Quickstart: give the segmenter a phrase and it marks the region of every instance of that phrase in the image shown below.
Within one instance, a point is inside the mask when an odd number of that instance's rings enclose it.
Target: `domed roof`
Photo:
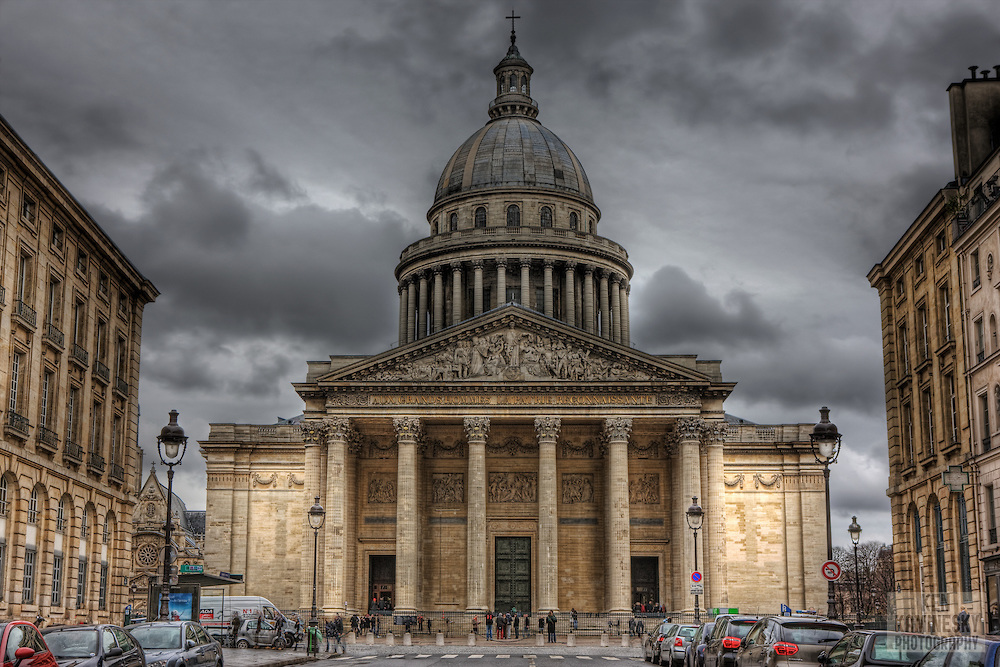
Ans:
[[[442,198],[459,193],[471,192],[484,188],[509,187],[531,187],[548,189],[580,196],[593,204],[593,197],[588,178],[579,161],[566,144],[536,120],[522,116],[504,116],[491,121],[465,141],[452,156],[440,178],[435,195],[435,203]]]

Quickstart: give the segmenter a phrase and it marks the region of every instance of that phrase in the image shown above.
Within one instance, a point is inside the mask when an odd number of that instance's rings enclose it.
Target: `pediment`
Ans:
[[[516,307],[510,307],[469,322],[467,326],[460,326],[338,370],[319,378],[319,382],[450,382],[520,382],[563,381],[572,383],[591,382],[706,381],[707,376],[623,346]]]

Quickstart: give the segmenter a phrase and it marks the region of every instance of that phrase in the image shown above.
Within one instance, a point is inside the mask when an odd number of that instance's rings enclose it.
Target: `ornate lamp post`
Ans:
[[[842,435],[837,431],[837,427],[829,420],[829,408],[825,407],[820,408],[821,420],[815,425],[810,437],[810,443],[815,460],[824,466],[827,537],[827,560],[833,560],[830,512],[830,465],[835,463],[840,452]],[[836,617],[836,605],[834,583],[831,579],[828,583],[828,615],[831,619]]]
[[[325,511],[319,502],[320,498],[316,495],[314,504],[307,512],[309,525],[314,531],[314,554],[311,617],[309,623],[309,639],[307,643],[307,654],[311,648],[314,655],[318,655],[318,643],[316,636],[318,622],[317,611],[317,583],[318,533],[325,521]]]
[[[161,433],[157,438],[157,447],[162,463],[168,467],[167,480],[168,478],[163,577],[159,614],[159,620],[169,620],[170,573],[171,559],[172,493],[173,467],[180,464],[186,451],[187,441],[183,428],[178,425],[177,420],[179,413],[175,410],[170,410],[170,423],[161,429]]]
[[[863,530],[857,522],[857,517],[852,515],[852,522],[848,529],[854,548],[855,580],[856,587],[857,623],[859,629],[862,625],[862,609],[860,579],[860,572],[858,566],[858,544]]]
[[[697,541],[697,534],[703,523],[704,513],[702,508],[697,501],[697,497],[692,497],[692,505],[686,510],[686,520],[689,527],[693,531],[694,537],[694,570],[698,572]],[[700,606],[699,595],[696,593],[694,597],[695,610],[694,611],[694,624],[700,624]]]

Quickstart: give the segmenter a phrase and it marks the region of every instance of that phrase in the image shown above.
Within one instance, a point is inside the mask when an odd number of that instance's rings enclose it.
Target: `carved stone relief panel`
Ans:
[[[658,504],[660,501],[660,491],[659,474],[654,473],[650,474],[637,474],[629,476],[629,502],[634,505],[649,504]]]
[[[251,476],[254,488],[261,487],[268,488],[277,487],[278,474],[277,472],[273,472],[267,475],[261,473],[253,472]]]
[[[396,502],[396,481],[395,476],[389,473],[372,473],[369,479],[367,497],[368,503],[373,504],[391,504]]]
[[[434,473],[432,483],[432,502],[436,504],[457,503],[464,503],[464,473]]]
[[[594,503],[594,482],[592,474],[562,474],[562,504]]]
[[[520,503],[537,501],[537,473],[500,472],[489,474],[488,483],[488,501],[495,503]]]

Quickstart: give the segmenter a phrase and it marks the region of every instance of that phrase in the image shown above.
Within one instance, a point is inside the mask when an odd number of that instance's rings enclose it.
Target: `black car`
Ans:
[[[107,624],[77,625],[55,626],[43,629],[42,634],[60,667],[97,667],[101,664],[105,667],[146,667],[143,649],[129,633],[119,626]]]
[[[757,615],[721,615],[716,618],[716,626],[711,636],[706,642],[704,653],[704,667],[736,667],[736,652],[740,646],[741,641],[761,617]]]
[[[934,647],[943,640],[939,637],[901,632],[868,630],[850,632],[826,652],[819,654],[819,664],[831,667],[863,667],[869,665],[892,667],[899,667],[912,664],[921,659]]]
[[[736,659],[738,667],[819,667],[819,657],[842,639],[849,629],[844,623],[820,615],[767,617],[759,620],[743,640]]]
[[[201,625],[192,621],[160,621],[129,626],[128,629],[144,650],[147,667],[223,667],[223,653],[221,644],[209,636]]]
[[[707,640],[711,635],[716,625],[716,621],[711,621],[702,624],[699,628],[692,640],[688,643],[684,661],[684,667],[704,667],[704,652]]]

